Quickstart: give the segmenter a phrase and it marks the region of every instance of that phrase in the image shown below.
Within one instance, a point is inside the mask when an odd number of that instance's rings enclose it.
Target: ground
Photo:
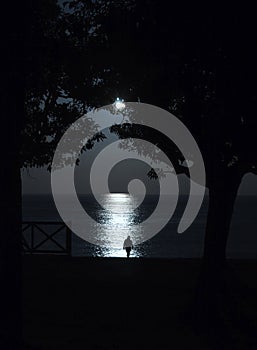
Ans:
[[[25,349],[57,350],[62,349],[114,350],[141,349],[205,349],[257,349],[257,344],[253,330],[249,333],[225,317],[226,329],[220,333],[215,330],[203,331],[194,325],[194,315],[190,308],[194,295],[200,269],[200,259],[179,259],[175,260],[128,258],[75,258],[56,256],[25,256],[23,266],[23,290],[24,332]],[[256,325],[257,305],[256,301],[257,289],[257,261],[229,261],[237,282],[232,288],[237,299],[243,298],[239,303],[244,308],[251,325]]]

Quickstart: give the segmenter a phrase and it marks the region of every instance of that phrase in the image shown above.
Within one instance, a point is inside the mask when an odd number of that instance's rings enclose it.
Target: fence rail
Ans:
[[[71,230],[63,222],[47,221],[23,221],[22,226],[22,240],[23,252],[26,254],[56,254],[71,255],[72,249],[72,239]],[[59,239],[56,237],[59,233]]]

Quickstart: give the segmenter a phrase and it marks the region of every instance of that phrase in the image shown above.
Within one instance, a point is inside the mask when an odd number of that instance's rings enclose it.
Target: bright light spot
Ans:
[[[121,101],[118,97],[114,103],[116,109],[119,110],[123,110],[125,108],[125,104],[123,98]]]

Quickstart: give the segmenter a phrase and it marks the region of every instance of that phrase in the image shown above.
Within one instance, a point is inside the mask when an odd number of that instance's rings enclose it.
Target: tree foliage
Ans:
[[[204,157],[208,181],[226,171],[242,176],[246,172],[256,172],[256,144],[255,140],[257,95],[255,85],[256,75],[256,20],[254,12],[243,12],[238,7],[209,10],[203,8],[199,9],[192,5],[185,9],[182,5],[146,0],[140,2],[130,1],[121,2],[109,1],[67,1],[60,4],[46,0],[29,5],[33,20],[29,25],[27,39],[27,88],[26,103],[27,121],[24,133],[23,166],[41,166],[49,164],[57,143],[66,128],[76,119],[89,109],[113,102],[116,97],[120,96],[128,101],[139,101],[154,104],[169,110],[182,119],[197,140]],[[153,133],[148,133],[148,138],[159,138]],[[175,147],[168,147],[171,155]]]

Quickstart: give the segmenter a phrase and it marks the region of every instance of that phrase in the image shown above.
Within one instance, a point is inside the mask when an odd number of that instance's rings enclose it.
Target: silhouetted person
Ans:
[[[133,246],[132,240],[131,239],[129,235],[128,236],[124,241],[123,248],[124,249],[125,249],[127,254],[127,258],[129,258],[131,250],[132,250]]]

